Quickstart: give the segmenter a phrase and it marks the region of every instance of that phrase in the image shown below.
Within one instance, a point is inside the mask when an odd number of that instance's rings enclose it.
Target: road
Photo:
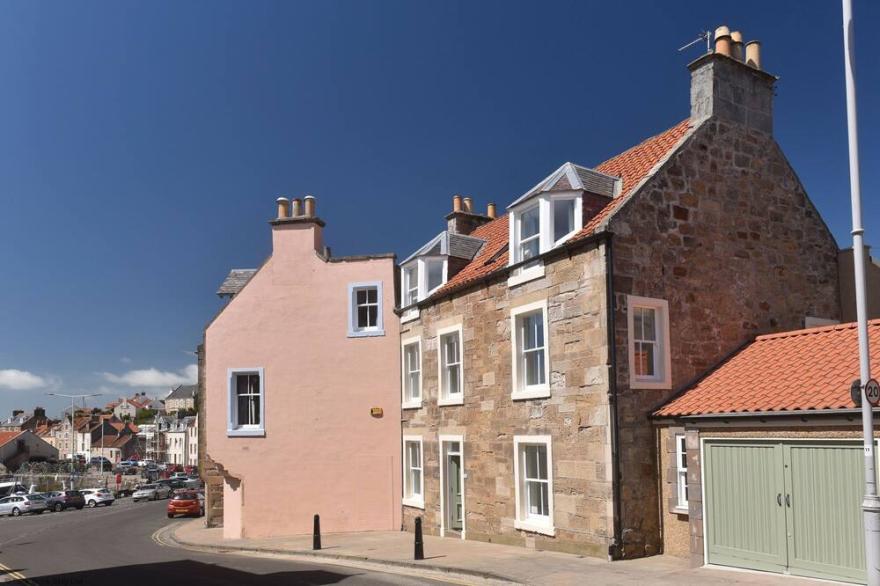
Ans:
[[[191,584],[195,586],[271,586],[284,584],[325,585],[331,584],[364,585],[443,584],[436,581],[338,566],[296,562],[286,559],[196,552],[161,545],[152,539],[155,531],[173,522],[187,522],[183,519],[172,521],[165,516],[166,501],[136,503],[124,498],[112,506],[0,519],[0,581],[43,586],[126,586]],[[15,582],[23,575],[25,579]]]

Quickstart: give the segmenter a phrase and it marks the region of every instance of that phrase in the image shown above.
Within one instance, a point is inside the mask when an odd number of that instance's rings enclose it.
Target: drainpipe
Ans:
[[[607,232],[604,241],[605,245],[606,275],[606,302],[608,361],[607,365],[608,383],[608,399],[610,411],[610,429],[612,476],[613,519],[613,538],[608,550],[608,555],[611,560],[621,559],[622,555],[621,487],[620,476],[619,429],[616,376],[617,372],[615,334],[613,274],[613,261],[612,234]]]

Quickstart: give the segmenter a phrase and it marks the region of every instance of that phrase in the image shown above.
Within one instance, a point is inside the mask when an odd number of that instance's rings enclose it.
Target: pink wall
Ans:
[[[400,528],[400,429],[399,324],[394,312],[394,262],[392,258],[327,262],[315,253],[321,242],[321,228],[314,223],[293,222],[273,226],[273,255],[205,331],[207,453],[228,474],[224,494],[224,535],[229,538],[286,535],[312,532],[313,514],[320,513],[323,532],[389,530]],[[227,368],[264,368],[265,410],[265,437],[227,437]],[[384,336],[348,338],[349,282],[382,281]],[[372,406],[384,409],[383,418],[371,417]]]

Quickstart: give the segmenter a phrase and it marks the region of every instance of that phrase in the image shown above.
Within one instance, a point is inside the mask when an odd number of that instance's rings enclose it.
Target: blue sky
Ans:
[[[193,377],[194,351],[204,325],[221,305],[213,293],[230,267],[255,267],[270,253],[268,225],[277,195],[315,194],[333,253],[409,252],[440,229],[454,193],[470,194],[480,209],[490,200],[504,206],[565,160],[592,166],[688,116],[688,64],[702,50],[675,51],[706,28],[725,24],[763,42],[764,67],[778,76],[775,135],[841,245],[850,244],[850,227],[840,2],[391,2],[19,2],[0,3],[0,298],[0,412],[42,404],[57,412],[64,402],[46,397],[45,392],[108,392],[102,400],[144,389],[154,392]],[[869,36],[880,22],[880,4],[855,0],[864,213],[868,243],[880,241],[879,113],[880,71],[870,57]]]

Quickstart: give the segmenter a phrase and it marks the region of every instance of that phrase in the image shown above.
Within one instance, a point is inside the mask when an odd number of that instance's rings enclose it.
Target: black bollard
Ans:
[[[315,513],[314,517],[313,536],[313,550],[321,550],[320,520],[319,515]]]
[[[416,517],[415,522],[415,543],[414,560],[423,560],[424,558],[423,540],[422,527],[422,521],[421,517]]]

